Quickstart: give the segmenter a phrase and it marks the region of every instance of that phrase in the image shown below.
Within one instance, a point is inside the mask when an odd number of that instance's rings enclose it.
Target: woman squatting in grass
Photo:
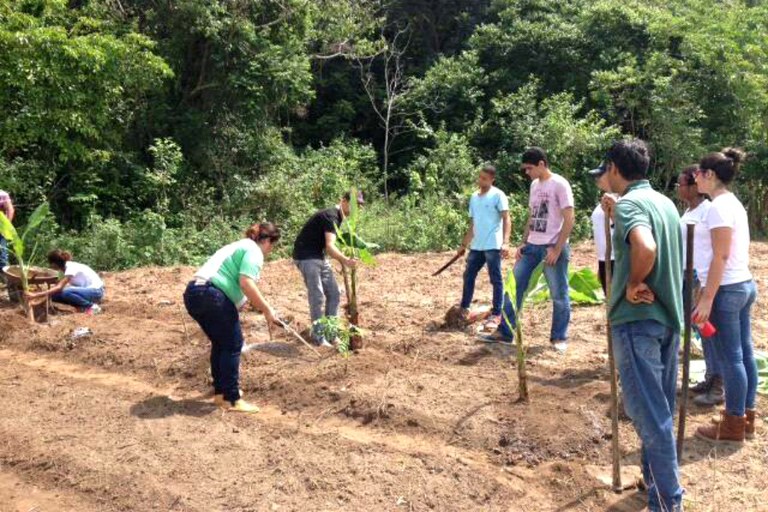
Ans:
[[[99,304],[104,298],[104,286],[103,282],[96,272],[87,265],[72,261],[71,253],[59,249],[55,249],[49,253],[47,257],[50,267],[63,274],[62,279],[52,288],[39,292],[26,294],[27,300],[31,302],[50,295],[52,301],[72,306],[87,314],[97,314],[101,312]]]
[[[188,285],[184,294],[184,301],[187,311],[207,335],[211,342],[210,364],[214,390],[214,402],[221,407],[232,411],[250,413],[258,412],[260,408],[243,400],[239,386],[239,369],[243,338],[238,310],[249,301],[255,308],[263,313],[269,325],[277,322],[276,313],[263,296],[257,285],[266,258],[280,238],[280,230],[271,223],[253,224],[245,233],[245,238],[221,248],[196,272],[194,278]]]
[[[723,377],[725,390],[725,409],[719,422],[699,428],[696,433],[697,437],[714,442],[743,442],[745,438],[754,436],[756,391],[758,382],[757,367],[753,352],[750,315],[757,296],[757,289],[749,268],[750,233],[747,212],[741,203],[729,188],[739,170],[744,154],[740,149],[726,148],[721,152],[711,153],[702,159],[695,174],[698,191],[711,196],[711,205],[705,219],[712,243],[704,248],[698,247],[698,251],[712,250],[704,256],[710,261],[705,274],[699,277],[704,287],[693,314],[694,322],[700,324],[710,320],[717,330],[712,343],[718,368]]]

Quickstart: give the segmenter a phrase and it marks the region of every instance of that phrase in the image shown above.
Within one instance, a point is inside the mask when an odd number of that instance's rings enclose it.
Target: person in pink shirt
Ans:
[[[528,286],[532,273],[544,261],[544,273],[553,303],[553,316],[550,339],[553,348],[562,353],[567,349],[567,334],[571,313],[569,294],[568,267],[570,256],[569,237],[574,225],[574,201],[571,186],[565,178],[551,171],[546,152],[539,147],[531,147],[522,154],[522,170],[533,180],[530,188],[529,209],[529,220],[525,229],[522,246],[517,250],[514,271],[517,287],[517,305],[513,310],[509,297],[505,296],[504,311],[511,324],[515,326],[515,312],[521,308],[521,299]],[[483,338],[484,341],[510,343],[513,339],[513,330],[503,321],[496,332]]]

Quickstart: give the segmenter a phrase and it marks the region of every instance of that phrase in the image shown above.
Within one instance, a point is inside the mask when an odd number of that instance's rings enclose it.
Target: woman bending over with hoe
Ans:
[[[272,250],[273,246],[280,238],[280,230],[271,223],[253,224],[246,232],[245,238],[219,249],[196,273],[193,280],[188,285],[184,294],[184,300],[187,311],[200,326],[211,341],[211,351],[210,360],[214,391],[214,402],[225,409],[238,412],[255,413],[259,411],[258,407],[243,400],[239,388],[239,368],[243,337],[238,310],[248,302],[264,314],[269,326],[277,322],[276,313],[263,296],[257,285],[264,263],[264,259]]]
[[[99,305],[104,296],[104,283],[95,271],[85,264],[74,262],[70,253],[59,249],[49,252],[47,257],[50,267],[63,274],[62,279],[52,288],[39,292],[26,294],[27,299],[31,301],[49,296],[52,301],[73,306],[79,311],[91,315],[100,313],[101,309]]]

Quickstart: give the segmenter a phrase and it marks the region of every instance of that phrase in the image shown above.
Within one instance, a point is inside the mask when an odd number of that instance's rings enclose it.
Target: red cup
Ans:
[[[697,324],[698,329],[701,336],[707,338],[712,337],[717,331],[715,327],[711,322],[708,321],[702,324]]]

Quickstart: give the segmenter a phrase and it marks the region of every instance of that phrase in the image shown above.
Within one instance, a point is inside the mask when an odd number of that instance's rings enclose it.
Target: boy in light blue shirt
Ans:
[[[501,310],[503,302],[503,282],[501,266],[501,259],[509,256],[508,246],[511,230],[508,201],[506,194],[494,186],[496,170],[492,165],[485,165],[480,170],[477,182],[479,190],[472,194],[469,205],[469,212],[472,222],[457,253],[463,256],[469,248],[464,278],[461,308],[466,318],[474,293],[476,277],[483,266],[487,265],[490,279],[493,289],[493,299],[491,315],[485,327],[487,329],[495,329],[501,323]]]

